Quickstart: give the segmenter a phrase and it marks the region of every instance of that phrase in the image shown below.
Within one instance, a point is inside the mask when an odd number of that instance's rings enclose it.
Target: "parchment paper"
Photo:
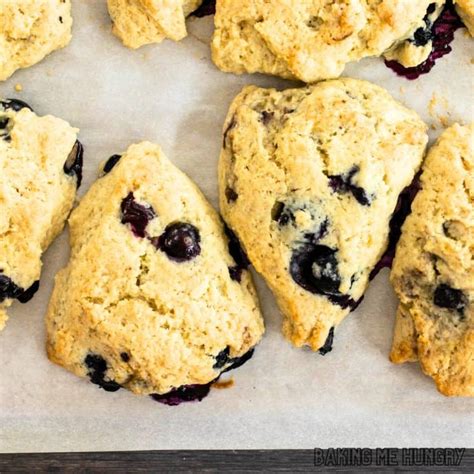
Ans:
[[[260,278],[256,278],[267,325],[266,335],[250,362],[231,374],[236,386],[226,390],[214,390],[203,402],[172,407],[163,406],[146,397],[138,397],[124,390],[109,394],[47,361],[44,348],[45,334],[43,320],[55,273],[68,262],[68,237],[65,231],[45,254],[40,293],[27,305],[14,304],[6,329],[0,336],[0,452],[166,449],[362,447],[474,447],[473,400],[444,398],[437,392],[431,379],[423,375],[417,364],[394,366],[388,360],[396,302],[385,270],[372,283],[363,304],[338,328],[333,352],[324,357],[306,350],[292,348],[280,334],[281,316],[268,289]],[[112,35],[104,1],[74,0],[74,37],[71,45],[32,68],[17,73],[7,82],[0,84],[0,96],[20,98],[30,103],[40,115],[50,113],[63,118],[81,129],[80,138],[86,149],[83,194],[96,177],[98,162],[143,139],[159,142],[170,159],[197,182],[213,204],[217,205],[216,169],[221,142],[221,127],[230,102],[245,84],[286,87],[293,84],[264,76],[235,76],[219,72],[211,62],[208,44],[212,29],[212,18],[189,20],[190,37],[180,43],[166,42],[131,52]],[[378,59],[367,60],[346,69],[346,75],[367,79],[387,88],[397,98],[418,111],[429,124],[439,127],[431,132],[433,138],[442,131],[436,113],[448,122],[473,120],[472,45],[460,29],[454,43],[454,52],[442,59],[430,74],[412,82],[398,77]],[[435,92],[437,107],[428,108]],[[24,87],[20,94],[13,90],[17,83]]]

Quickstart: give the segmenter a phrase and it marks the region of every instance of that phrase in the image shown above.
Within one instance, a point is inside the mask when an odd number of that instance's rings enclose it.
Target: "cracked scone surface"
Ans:
[[[16,70],[34,65],[55,50],[65,47],[71,40],[72,19],[71,14],[71,0],[2,0],[0,4],[0,80],[5,80],[13,74]]]
[[[237,73],[258,72],[276,75],[286,78],[296,78],[308,83],[323,79],[339,77],[347,63],[371,56],[379,56],[385,53],[405,66],[415,66],[425,61],[431,50],[430,28],[444,6],[445,0],[307,0],[303,1],[289,0],[218,0],[216,6],[215,31],[212,43],[212,53],[215,64],[224,71]]]
[[[115,157],[103,167],[108,173],[93,185],[70,218],[71,256],[68,266],[57,275],[47,317],[48,353],[51,360],[80,376],[87,376],[107,389],[107,384],[124,387],[138,394],[166,393],[182,386],[193,384],[205,384],[215,379],[226,367],[229,361],[245,354],[255,346],[263,334],[263,322],[250,273],[231,254],[222,221],[196,186],[165,157],[158,146],[146,142],[131,146],[122,157]],[[91,370],[93,360],[101,360],[103,368],[100,382]]]
[[[471,36],[474,36],[474,0],[455,0],[455,4],[456,10],[469,32]]]
[[[370,273],[386,249],[389,231],[389,222],[401,191],[410,184],[420,166],[427,141],[426,127],[416,114],[395,101],[386,91],[367,82],[350,79],[323,82],[311,87],[281,91],[251,87],[245,88],[232,104],[224,126],[224,142],[219,165],[220,201],[222,216],[240,239],[257,271],[262,274],[273,291],[284,316],[283,332],[295,346],[309,345],[314,350],[328,351],[334,329],[359,301],[367,286]]]
[[[25,302],[36,292],[41,270],[41,256],[53,240],[61,231],[73,204],[81,169],[82,157],[82,150],[76,141],[78,131],[62,120],[51,116],[40,117],[33,113],[25,103],[13,100],[0,100],[0,330],[7,320],[6,308],[16,299]]]
[[[150,43],[159,43],[166,38],[178,41],[184,38],[187,34],[185,21],[187,16],[194,11],[202,4],[202,0],[108,0],[108,8],[113,24],[113,33],[122,40],[125,46],[135,49]]]
[[[412,214],[407,218],[397,250],[391,275],[392,284],[400,300],[391,355],[391,361],[398,363],[419,360],[425,373],[434,379],[439,390],[446,395],[474,396],[474,149],[474,127],[455,125],[445,131],[426,158],[421,179],[422,189],[416,197],[412,207]]]

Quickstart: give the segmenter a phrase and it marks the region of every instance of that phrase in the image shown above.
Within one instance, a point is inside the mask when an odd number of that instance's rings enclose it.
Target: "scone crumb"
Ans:
[[[20,92],[23,90],[23,86],[19,83],[17,83],[14,87],[15,91]]]

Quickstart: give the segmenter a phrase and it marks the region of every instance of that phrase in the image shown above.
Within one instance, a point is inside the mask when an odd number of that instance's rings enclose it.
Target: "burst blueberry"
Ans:
[[[135,236],[140,238],[144,238],[146,234],[146,228],[150,221],[156,217],[154,209],[149,205],[140,204],[136,201],[132,192],[131,192],[122,200],[121,207],[121,220],[122,224],[129,224]]]
[[[78,141],[76,141],[64,165],[63,169],[66,174],[70,176],[76,176],[76,181],[78,189],[81,185],[82,179],[83,155],[84,151],[82,144]]]

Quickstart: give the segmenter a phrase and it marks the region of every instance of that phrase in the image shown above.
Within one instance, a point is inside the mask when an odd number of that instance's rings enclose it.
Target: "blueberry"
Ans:
[[[250,264],[250,262],[245,252],[242,248],[238,239],[234,232],[226,225],[223,227],[228,238],[228,249],[230,254],[237,265],[229,267],[229,272],[231,279],[240,283],[242,276],[242,272],[248,268]]]
[[[238,199],[238,195],[235,191],[235,190],[229,187],[226,187],[225,194],[228,203],[234,202]]]
[[[190,385],[185,385],[175,389],[165,394],[152,394],[151,397],[158,402],[170,406],[176,406],[182,403],[190,402],[201,401],[209,394],[211,386],[214,381],[207,384],[201,385],[196,384]]]
[[[445,284],[439,284],[435,290],[434,295],[434,304],[439,307],[454,310],[456,310],[461,313],[463,312],[466,304],[466,301],[464,293],[461,290],[455,289]]]
[[[228,362],[230,358],[229,355],[230,351],[230,347],[228,346],[224,349],[215,357],[216,361],[213,367],[213,368],[218,369],[220,369],[224,367]]]
[[[425,23],[425,27],[420,27],[415,31],[413,39],[408,40],[413,43],[417,46],[423,47],[434,38],[434,34],[432,30],[433,28],[433,23],[430,18],[430,15],[433,14],[436,9],[436,5],[437,4],[433,3],[428,6],[427,13],[423,19],[424,23]]]
[[[19,298],[23,294],[24,290],[18,286],[8,277],[0,273],[0,303],[7,299],[15,299]]]
[[[19,296],[17,298],[20,303],[26,303],[30,301],[38,290],[39,288],[40,282],[36,281],[26,290]]]
[[[70,176],[76,176],[77,180],[77,187],[79,188],[81,184],[82,180],[83,155],[84,151],[82,144],[78,141],[76,141],[64,165],[63,169],[66,174]]]
[[[157,239],[152,239],[152,243],[165,253],[170,259],[179,262],[189,261],[197,257],[201,253],[200,240],[200,235],[198,230],[193,224],[178,222],[167,226],[164,233]]]
[[[132,231],[134,235],[141,238],[145,238],[145,230],[149,222],[156,217],[154,209],[148,205],[142,205],[135,201],[134,195],[131,191],[122,201],[121,206],[121,224],[130,224]]]
[[[294,250],[290,262],[290,273],[293,279],[299,286],[312,293],[326,296],[332,302],[344,308],[356,306],[356,304],[352,298],[339,292],[341,281],[338,269],[337,250],[326,246],[307,241]]]
[[[122,155],[114,154],[116,155],[113,155],[108,159],[103,168],[104,175],[110,172],[115,166],[119,161],[121,159]]]
[[[114,392],[120,389],[121,387],[118,383],[109,380],[105,380],[105,373],[107,370],[107,363],[101,356],[93,354],[88,354],[85,359],[85,363],[88,369],[88,374],[92,383],[98,385],[103,389],[109,392]]]
[[[24,108],[26,108],[32,111],[34,110],[26,103],[18,99],[6,99],[1,101],[0,102],[0,107],[4,110],[13,110],[14,112],[18,112]]]
[[[323,356],[332,351],[333,342],[334,338],[334,328],[333,326],[330,330],[326,340],[323,346],[319,349],[319,353]]]
[[[329,176],[329,184],[333,191],[342,194],[351,193],[356,200],[363,206],[370,206],[372,201],[372,196],[369,196],[363,188],[356,185],[353,182],[354,177],[360,170],[359,166],[354,166],[349,172],[343,175],[335,175]]]

